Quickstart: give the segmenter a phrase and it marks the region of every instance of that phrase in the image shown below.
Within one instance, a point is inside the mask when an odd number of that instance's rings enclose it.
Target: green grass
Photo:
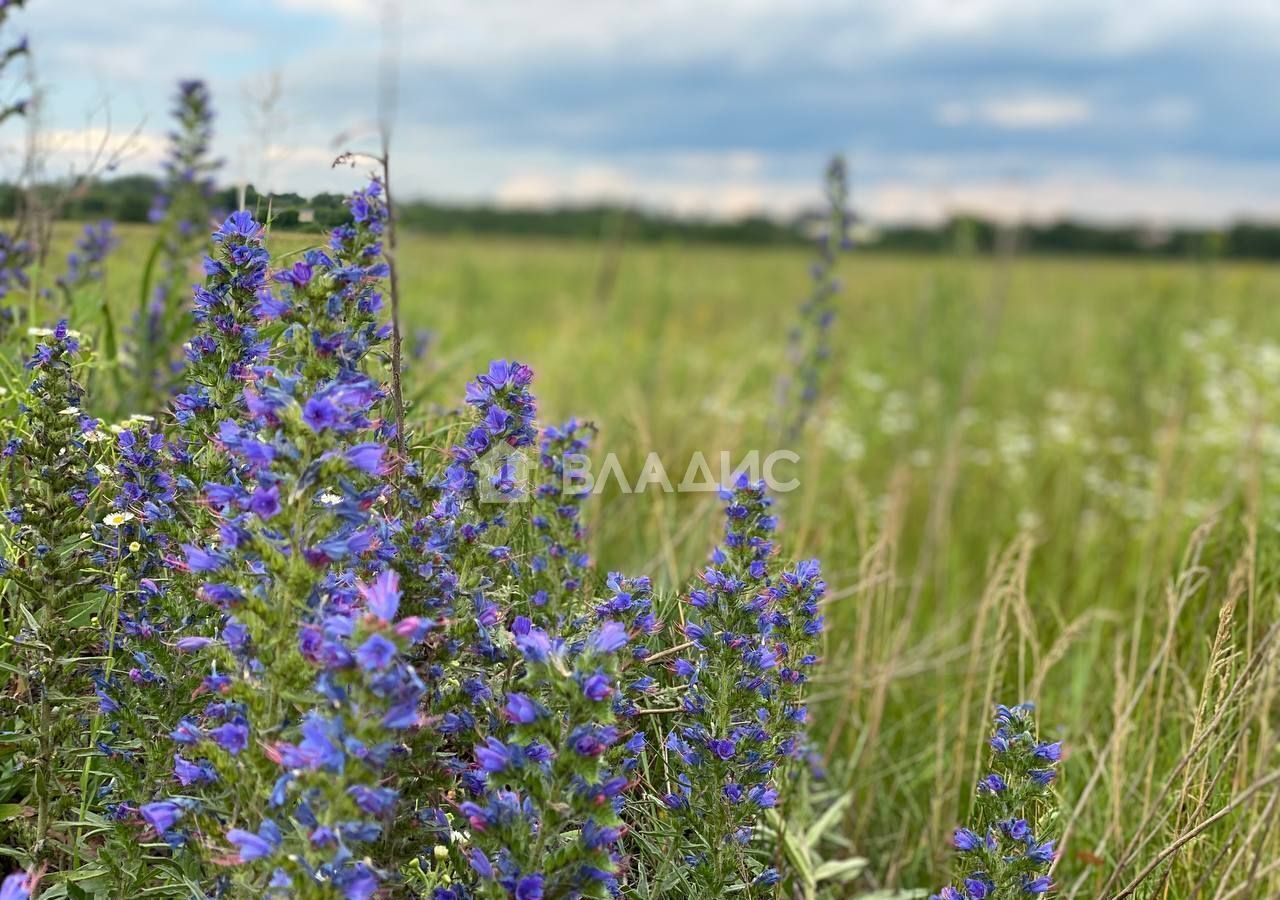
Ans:
[[[837,788],[852,795],[838,833],[871,862],[865,886],[929,887],[945,878],[948,836],[968,807],[991,703],[1035,700],[1044,729],[1070,748],[1061,788],[1070,835],[1057,872],[1064,896],[1113,896],[1162,851],[1224,806],[1239,804],[1163,861],[1133,896],[1258,897],[1280,894],[1275,794],[1277,665],[1270,630],[1277,620],[1276,506],[1270,499],[1280,467],[1280,272],[1267,266],[1077,260],[892,257],[866,252],[846,257],[826,395],[807,433],[794,444],[800,488],[779,498],[783,544],[822,559],[830,586],[826,661],[814,708],[814,728]],[[808,283],[803,252],[676,246],[626,247],[611,290],[601,290],[602,248],[580,243],[408,237],[400,249],[406,334],[432,329],[432,349],[407,375],[417,403],[455,405],[467,378],[495,356],[532,364],[544,422],[576,414],[602,427],[596,455],[615,452],[632,478],[652,450],[677,481],[693,454],[776,450],[776,382],[786,365],[786,335]],[[597,566],[651,576],[675,591],[696,571],[718,531],[718,503],[711,494],[621,494],[611,487],[589,509]],[[136,298],[149,233],[132,230],[111,273],[113,294]],[[306,239],[287,234],[272,249],[304,247]]]

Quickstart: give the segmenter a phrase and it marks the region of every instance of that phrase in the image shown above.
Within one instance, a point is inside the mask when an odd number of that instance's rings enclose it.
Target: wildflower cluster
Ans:
[[[518,616],[510,632],[524,665],[524,674],[506,694],[502,714],[510,726],[502,740],[491,735],[475,748],[476,776],[483,781],[477,800],[462,804],[476,843],[469,860],[480,878],[482,895],[525,897],[552,896],[606,897],[616,886],[617,858],[613,849],[623,831],[615,800],[629,786],[628,777],[609,768],[604,755],[622,739],[611,708],[619,669],[618,655],[629,642],[626,626],[607,619],[581,639],[570,644]]]
[[[31,283],[27,270],[34,262],[34,250],[28,241],[15,239],[6,233],[0,231],[0,299],[7,297],[12,293],[24,291],[30,288]]]
[[[430,708],[439,716],[432,753],[444,762],[437,774],[435,797],[461,793],[463,822],[452,822],[448,811],[437,807],[426,817],[436,845],[433,855],[416,860],[408,872],[416,885],[441,899],[471,896],[605,896],[616,888],[621,862],[617,846],[624,830],[621,812],[644,735],[626,732],[619,722],[625,668],[648,654],[640,641],[657,631],[646,578],[631,582],[611,575],[608,598],[594,605],[584,597],[588,567],[575,493],[562,497],[545,486],[558,476],[558,450],[585,451],[585,431],[575,424],[544,432],[541,448],[542,483],[532,494],[519,465],[534,438],[534,399],[527,389],[532,375],[527,366],[499,361],[467,387],[472,422],[450,449],[451,462],[433,482],[441,497],[417,527],[408,549],[420,559],[428,547],[436,552],[417,569],[423,594],[437,598],[428,611],[443,624],[423,659],[433,675]],[[507,504],[525,498],[532,505],[523,542],[532,542],[529,566],[521,565],[504,539],[520,529],[505,513],[522,510]],[[503,610],[503,597],[517,599],[515,617]],[[457,826],[470,830],[469,840],[456,841]],[[548,577],[552,568],[567,574]]]
[[[570,418],[562,427],[547,427],[541,435],[538,459],[538,482],[533,489],[534,509],[530,520],[538,538],[538,544],[533,548],[530,566],[533,582],[529,595],[532,606],[544,611],[540,614],[553,620],[564,612],[556,601],[575,602],[584,586],[589,560],[585,545],[586,535],[581,513],[587,491],[571,482],[573,462],[586,459],[595,430],[592,426]]]
[[[409,493],[408,509],[423,510],[397,537],[401,565],[408,573],[416,601],[412,611],[435,623],[438,636],[423,647],[418,666],[431,675],[431,709],[440,718],[430,753],[442,763],[428,778],[434,785],[427,793],[443,803],[484,725],[496,712],[488,708],[495,694],[485,678],[494,667],[501,667],[508,655],[500,626],[505,616],[496,598],[508,592],[516,569],[511,548],[502,542],[507,530],[506,507],[483,503],[482,497],[516,498],[520,488],[504,474],[507,455],[532,445],[536,403],[529,389],[533,372],[522,364],[500,360],[465,387],[469,414],[447,451],[446,463],[423,481],[420,494]],[[494,456],[500,463],[490,472],[481,463]],[[449,772],[440,783],[441,767]]]
[[[1051,789],[1062,750],[1060,742],[1041,742],[1036,735],[1032,706],[1022,705],[1011,707],[997,706],[994,731],[990,739],[991,771],[979,780],[971,827],[957,828],[952,840],[956,851],[956,885],[943,888],[935,900],[985,900],[989,898],[1010,898],[1046,894],[1054,887],[1048,871],[1054,859],[1054,840],[1045,836],[1053,829],[1057,811]]]
[[[726,536],[689,596],[684,633],[692,644],[690,652],[674,661],[674,675],[683,682],[680,715],[665,741],[672,760],[672,788],[663,801],[697,840],[685,857],[698,883],[708,888],[740,881],[747,890],[769,890],[780,876],[770,866],[762,869],[750,860],[745,849],[762,811],[778,804],[781,768],[802,747],[805,710],[797,692],[815,659],[813,646],[822,626],[816,603],[824,588],[815,563],[805,563],[780,578],[772,572],[776,523],[764,485],[742,477],[722,495],[726,503]]]
[[[117,243],[113,230],[113,224],[109,219],[85,225],[74,250],[67,255],[66,270],[57,280],[57,285],[68,300],[80,289],[91,283],[101,281],[105,274],[105,259]]]
[[[726,538],[689,598],[683,626],[666,628],[649,578],[596,574],[587,551],[584,494],[573,479],[595,429],[575,421],[540,431],[529,366],[498,359],[466,385],[462,409],[415,420],[401,455],[386,378],[383,241],[390,226],[384,188],[376,179],[347,199],[351,222],[334,230],[325,245],[274,263],[262,224],[242,210],[213,230],[203,283],[195,288],[182,382],[165,416],[133,415],[110,427],[84,414],[78,337],[64,324],[40,337],[18,419],[6,423],[4,540],[9,620],[32,623],[15,641],[20,679],[6,682],[35,816],[5,821],[3,838],[35,872],[44,863],[58,874],[93,865],[80,883],[107,896],[198,890],[210,896],[368,899],[382,894],[446,900],[620,896],[630,883],[688,884],[705,894],[773,895],[784,876],[751,855],[751,828],[788,788],[787,768],[805,750],[805,684],[816,657],[823,586],[816,562],[787,567],[775,560],[773,517],[762,485],[740,480],[728,493]],[[74,271],[95,271],[110,232],[95,230]],[[11,878],[13,897],[35,885],[22,873]]]
[[[168,778],[172,761],[165,745],[155,739],[168,728],[168,711],[175,695],[186,697],[200,687],[178,637],[193,624],[180,592],[174,591],[166,561],[175,551],[175,535],[184,526],[177,511],[180,477],[175,473],[170,442],[154,417],[139,415],[109,428],[114,438],[107,466],[103,465],[103,493],[111,497],[94,531],[97,558],[104,571],[104,588],[112,601],[105,605],[104,642],[110,656],[98,679],[99,715],[93,723],[90,743],[102,760],[96,797],[105,816],[115,827],[106,833],[103,859],[122,889],[136,889],[143,857],[132,822],[137,821],[139,804],[154,785]]]
[[[283,365],[297,368],[297,375],[314,379],[336,371],[353,371],[372,347],[388,338],[389,326],[381,320],[383,297],[379,285],[389,272],[382,256],[382,239],[388,216],[381,183],[375,179],[368,186],[350,195],[345,202],[352,215],[352,222],[333,229],[327,249],[308,250],[299,261],[273,275],[279,292],[260,292],[255,312],[265,321],[281,321],[288,326],[280,341]]]
[[[34,354],[25,362],[30,381],[20,403],[20,414],[0,451],[9,506],[4,512],[8,551],[0,561],[14,622],[21,622],[16,638],[18,670],[25,674],[13,692],[5,691],[6,721],[15,722],[29,738],[23,741],[24,764],[33,767],[31,804],[37,813],[32,823],[8,821],[0,835],[8,846],[30,847],[33,859],[60,858],[66,851],[51,826],[67,812],[77,797],[74,757],[84,726],[77,718],[90,695],[86,660],[92,658],[97,641],[96,604],[101,576],[94,563],[88,523],[93,521],[101,475],[94,462],[100,457],[101,423],[80,411],[85,395],[77,373],[84,363],[79,338],[63,321],[52,332],[42,332]]]
[[[7,232],[0,231],[0,344],[10,335],[20,323],[23,309],[10,302],[14,296],[31,289],[31,282],[27,270],[34,262],[34,252],[29,242],[15,238]]]
[[[214,254],[205,260],[206,282],[194,292],[194,315],[197,332],[185,346],[187,364],[186,385],[173,404],[176,419],[195,442],[203,443],[212,436],[214,423],[223,417],[234,416],[243,405],[245,381],[252,376],[252,366],[263,358],[269,345],[258,337],[260,295],[266,286],[269,255],[262,241],[262,228],[248,212],[233,213],[213,234]]]
[[[199,787],[199,800],[177,794],[141,805],[140,814],[161,835],[185,844],[189,827],[209,832],[234,809],[237,820],[223,835],[238,850],[235,883],[262,891],[330,884],[346,897],[370,897],[380,875],[353,852],[378,837],[397,802],[383,776],[401,731],[416,725],[423,684],[406,659],[406,650],[424,636],[429,625],[416,617],[400,618],[398,576],[379,559],[385,523],[373,509],[383,489],[386,428],[374,412],[382,397],[381,387],[360,369],[364,348],[329,366],[324,341],[308,341],[294,371],[250,362],[266,352],[255,333],[274,301],[265,291],[266,252],[261,245],[261,227],[246,214],[237,212],[215,235],[223,256],[207,265],[208,281],[197,301],[200,330],[193,343],[192,373],[235,372],[239,397],[232,382],[213,377],[186,394],[178,410],[218,419],[212,441],[227,460],[225,480],[205,482],[201,493],[214,518],[214,540],[183,544],[182,567],[204,579],[198,596],[219,611],[219,632],[179,638],[178,647],[211,660],[203,690],[217,699],[181,719],[173,730],[175,777],[184,788]],[[343,333],[344,304],[321,305],[337,323],[324,334]],[[260,791],[265,773],[274,769],[269,791]],[[326,275],[321,281],[345,290],[340,282]]]

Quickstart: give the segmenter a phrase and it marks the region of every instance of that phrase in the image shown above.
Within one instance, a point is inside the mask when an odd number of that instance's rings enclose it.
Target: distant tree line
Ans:
[[[670,241],[704,241],[756,245],[793,245],[810,241],[819,216],[806,214],[785,221],[756,215],[730,220],[697,219],[611,205],[566,206],[541,209],[410,201],[399,204],[400,222],[408,229],[427,233],[559,237],[597,240],[603,237],[641,242]],[[1064,221],[1019,226],[1013,238],[1019,253],[1280,259],[1280,223],[1241,221],[1220,229],[1188,228],[1156,229],[1145,227]],[[936,226],[904,225],[865,230],[862,242],[884,251],[929,253],[952,252],[992,253],[1000,243],[999,224],[976,216],[956,216]],[[160,184],[145,174],[101,180],[81,186],[63,207],[66,218],[80,220],[110,218],[120,222],[146,222]],[[245,189],[245,206],[281,228],[322,231],[342,222],[346,216],[341,195],[324,193],[306,197],[293,193],[262,195],[251,186]],[[13,185],[0,182],[0,217],[12,217],[17,208],[19,190]],[[239,206],[238,188],[228,187],[217,191],[215,206],[229,211]]]
[[[747,217],[732,221],[692,220],[650,212],[603,205],[537,209],[515,209],[483,205],[452,205],[423,201],[409,201],[397,205],[400,223],[408,229],[439,234],[453,233],[566,237],[596,239],[603,234],[623,234],[627,240],[647,241],[686,239],[755,244],[789,244],[802,239],[794,224],[761,217]],[[81,187],[76,195],[62,204],[65,217],[76,220],[107,218],[126,223],[147,223],[152,204],[160,183],[150,176],[134,175],[92,182]],[[261,194],[250,185],[245,189],[244,206],[279,228],[323,231],[347,219],[342,194],[321,193],[308,198],[295,193]],[[18,188],[0,182],[0,217],[12,217],[17,208]],[[214,198],[215,209],[232,210],[240,207],[237,187],[219,188]]]
[[[1152,256],[1176,258],[1199,257],[1221,257],[1263,259],[1280,258],[1280,223],[1238,222],[1221,229],[1195,228],[1157,228],[1133,225],[1105,225],[1066,220],[1047,223],[1024,223],[1016,226],[1008,237],[1018,252],[1049,254]],[[996,252],[1001,245],[1001,232],[1005,227],[996,222],[978,217],[960,215],[936,226],[899,226],[882,229],[874,240],[876,248],[904,252],[969,252],[987,254]]]

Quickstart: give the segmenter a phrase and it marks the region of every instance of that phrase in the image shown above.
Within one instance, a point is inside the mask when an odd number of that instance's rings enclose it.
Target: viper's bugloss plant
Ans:
[[[356,370],[366,354],[389,336],[390,326],[382,318],[383,297],[380,284],[389,272],[381,253],[388,214],[381,182],[375,179],[345,199],[353,220],[332,230],[327,248],[307,250],[300,259],[275,274],[276,292],[260,292],[256,312],[265,322],[281,322],[287,326],[276,348],[280,367],[315,382],[342,372]]]
[[[263,229],[248,212],[233,212],[213,235],[214,253],[205,259],[206,283],[195,290],[194,305],[195,334],[185,346],[186,363],[185,384],[173,403],[175,419],[197,455],[206,447],[218,421],[237,415],[244,402],[243,388],[254,364],[262,359],[269,344],[258,336],[261,296],[266,288],[269,257],[263,243]]]
[[[437,551],[428,573],[438,587],[418,581],[425,593],[452,597],[454,602],[430,610],[445,621],[438,640],[425,643],[433,690],[430,707],[438,717],[432,750],[440,758],[443,789],[471,798],[460,804],[461,823],[444,809],[429,810],[436,848],[409,867],[411,882],[438,900],[472,895],[500,897],[608,896],[615,888],[620,864],[616,846],[624,830],[619,812],[644,735],[629,732],[617,721],[625,669],[648,654],[641,642],[658,629],[651,612],[648,580],[609,579],[610,596],[597,604],[587,603],[579,579],[587,566],[576,512],[577,491],[561,496],[545,486],[562,478],[552,454],[587,449],[577,425],[549,432],[542,446],[540,486],[532,491],[515,466],[520,454],[532,445],[535,402],[528,389],[532,374],[527,367],[499,360],[467,387],[471,421],[451,450],[452,461],[435,485],[442,494],[413,548],[420,556],[426,546]],[[522,565],[501,539],[520,524],[521,513],[530,517],[534,564]],[[544,583],[553,553],[572,544],[575,554],[569,574]],[[544,511],[557,516],[569,529],[539,521]],[[456,841],[457,828],[468,829],[471,837]],[[528,612],[511,618],[510,607]]]
[[[201,231],[207,219],[208,200],[212,190],[212,174],[219,164],[210,158],[212,136],[213,112],[210,93],[206,83],[198,79],[188,79],[178,82],[171,112],[174,119],[174,130],[169,133],[169,145],[163,167],[165,177],[162,191],[153,200],[149,217],[157,225],[172,221],[186,237]]]
[[[617,859],[613,850],[623,831],[617,798],[630,785],[627,776],[609,767],[605,754],[622,739],[612,708],[619,669],[618,656],[630,642],[625,624],[607,618],[578,641],[565,642],[519,616],[510,629],[525,672],[506,694],[502,714],[511,727],[502,739],[490,736],[474,750],[483,788],[477,799],[461,805],[472,829],[471,865],[479,877],[479,895],[497,897],[606,897],[616,890]]]
[[[671,788],[663,800],[680,826],[681,853],[695,883],[708,891],[734,884],[742,891],[770,893],[781,876],[773,867],[760,865],[746,850],[761,812],[777,805],[783,781],[781,770],[802,745],[805,710],[800,694],[807,668],[816,661],[812,648],[822,623],[815,604],[823,589],[815,564],[806,563],[777,582],[773,569],[775,519],[764,484],[750,482],[745,475],[723,492],[726,519],[725,538],[689,596],[683,632],[693,646],[673,663],[674,675],[683,682],[679,713],[666,737]]]
[[[65,272],[57,278],[57,285],[66,300],[70,300],[76,291],[91,283],[101,281],[105,275],[105,260],[117,243],[113,224],[109,219],[85,225],[74,249],[67,255]]]
[[[173,586],[167,561],[175,554],[177,537],[189,523],[177,513],[178,483],[172,449],[159,423],[151,416],[136,416],[109,428],[115,438],[103,474],[103,492],[110,497],[100,524],[95,527],[95,556],[104,573],[104,588],[110,593],[115,616],[104,624],[104,643],[110,655],[97,677],[101,702],[90,736],[102,781],[95,791],[91,809],[111,825],[103,831],[101,858],[114,891],[122,893],[150,885],[145,848],[137,839],[139,808],[156,786],[170,778],[172,755],[156,735],[167,732],[174,703],[182,704],[201,683],[180,640],[193,625],[189,602]]]
[[[548,427],[542,432],[537,459],[536,484],[532,485],[532,508],[530,520],[537,538],[529,564],[531,580],[529,601],[539,619],[554,621],[581,600],[581,592],[586,583],[590,561],[586,546],[586,530],[582,518],[582,507],[590,491],[576,480],[584,470],[595,428],[571,418],[560,427]]]
[[[810,269],[811,291],[798,310],[798,321],[790,332],[788,354],[789,370],[780,381],[780,420],[787,438],[793,439],[799,435],[812,415],[820,396],[822,381],[831,357],[831,326],[835,316],[834,299],[842,289],[836,271],[840,253],[851,246],[849,231],[852,219],[848,206],[849,194],[847,168],[842,157],[834,157],[829,164],[826,173],[826,196],[828,203],[828,218],[816,240],[817,252]]]
[[[212,503],[197,504],[210,481],[234,485],[245,473],[215,441],[221,423],[244,415],[246,386],[258,373],[250,368],[271,343],[255,336],[266,287],[267,258],[258,224],[246,215],[234,215],[215,234],[217,253],[207,261],[208,281],[198,292],[197,336],[189,348],[191,384],[175,402],[173,437],[167,437],[149,416],[137,416],[114,428],[114,442],[100,429],[88,431],[85,439],[107,440],[107,452],[92,472],[104,480],[99,493],[112,498],[99,515],[84,514],[88,548],[84,554],[105,595],[100,623],[106,662],[91,668],[93,716],[79,716],[79,725],[89,737],[80,754],[87,761],[80,772],[80,814],[101,815],[102,856],[110,891],[117,893],[154,885],[158,873],[145,840],[139,842],[139,823],[164,824],[167,810],[199,811],[192,798],[166,799],[175,778],[181,788],[216,779],[217,773],[207,756],[183,757],[155,740],[184,715],[207,713],[209,695],[224,682],[192,665],[191,654],[222,629],[223,612],[203,594],[208,576],[166,566],[166,560],[184,562],[178,546],[205,532],[216,532],[221,520]],[[360,446],[352,463],[373,470],[379,468],[369,446]],[[179,844],[186,839],[179,830],[149,827],[145,833]],[[177,860],[188,872],[199,873],[189,854]],[[65,791],[64,807],[75,799],[75,791]]]
[[[0,837],[7,846],[29,848],[30,860],[63,863],[74,855],[66,830],[53,824],[66,820],[80,797],[78,761],[93,690],[89,681],[98,643],[99,616],[103,609],[100,571],[94,563],[91,536],[101,475],[96,465],[105,436],[98,421],[81,412],[86,395],[78,374],[85,364],[79,337],[62,321],[54,330],[38,332],[40,341],[25,364],[30,379],[19,406],[19,416],[0,451],[9,506],[4,512],[5,555],[0,564],[6,586],[7,621],[22,624],[8,640],[15,654],[3,694],[7,721],[15,723],[21,739],[19,764],[28,774],[29,804],[36,814],[32,818],[10,817],[0,827]]]
[[[220,165],[211,155],[213,113],[209,90],[202,80],[186,80],[179,83],[173,110],[175,122],[164,167],[163,191],[154,199],[150,215],[161,231],[149,258],[140,303],[125,350],[125,367],[131,377],[126,390],[130,411],[149,413],[159,409],[176,380],[174,349],[181,346],[189,327],[187,303],[201,252],[207,246],[214,173]]]
[[[27,270],[35,260],[34,250],[28,241],[15,239],[5,232],[0,232],[0,299],[4,299],[14,293],[29,290],[31,283]]]
[[[222,839],[239,849],[234,883],[259,890],[295,885],[304,897],[320,883],[333,884],[348,898],[371,896],[379,875],[359,858],[393,812],[397,796],[382,777],[401,730],[417,724],[422,681],[405,661],[404,650],[425,634],[426,622],[399,618],[398,578],[378,563],[379,526],[369,508],[382,489],[379,422],[366,416],[379,398],[379,386],[365,377],[350,374],[303,395],[290,390],[300,383],[270,373],[245,390],[253,392],[245,422],[224,421],[217,440],[234,459],[237,476],[232,484],[207,483],[204,494],[218,514],[218,541],[184,546],[186,566],[206,577],[202,596],[225,613],[220,636],[187,638],[189,650],[213,658],[205,683],[213,699],[197,716],[178,723],[173,736],[186,763],[209,759],[217,781],[200,779],[205,802],[231,822]],[[178,797],[166,799],[192,815]],[[201,852],[217,852],[213,840]]]
[[[230,461],[227,480],[205,482],[202,492],[216,519],[216,538],[182,546],[184,567],[205,579],[199,595],[223,614],[218,635],[192,634],[178,644],[213,661],[203,685],[213,700],[175,725],[175,779],[198,796],[179,793],[143,804],[140,814],[157,832],[207,858],[217,859],[220,846],[230,845],[237,866],[230,880],[241,889],[320,896],[369,897],[377,887],[381,872],[358,855],[392,817],[397,798],[384,776],[402,730],[417,725],[423,685],[404,652],[431,627],[424,619],[399,617],[399,577],[378,558],[385,526],[374,505],[383,491],[387,429],[376,415],[382,388],[359,369],[366,343],[321,381],[332,345],[312,337],[346,333],[345,318],[369,312],[343,291],[352,278],[317,277],[341,296],[341,302],[319,307],[336,326],[322,333],[316,320],[294,323],[310,332],[299,356],[283,353],[294,369],[243,365],[241,403],[209,386],[210,408],[223,411],[214,440]],[[263,305],[237,308],[256,317],[272,302],[261,283],[259,229],[249,216],[235,213],[220,235],[235,270],[212,264],[209,278],[226,280],[220,299],[260,299]],[[230,352],[233,366],[247,363],[244,354],[254,342],[242,328],[222,329],[228,341],[204,347],[208,352]],[[294,289],[308,286],[311,278],[295,280]]]
[[[216,440],[220,422],[236,423],[244,413],[246,386],[254,379],[254,364],[263,361],[270,341],[259,337],[257,306],[266,287],[269,258],[263,242],[262,229],[247,212],[233,213],[212,235],[214,251],[205,261],[206,283],[195,289],[193,307],[194,333],[185,348],[184,385],[171,401],[171,422],[160,461],[173,493],[171,508],[181,513],[172,517],[167,506],[144,506],[133,511],[153,541],[142,541],[142,550],[157,555],[165,573],[136,581],[136,593],[154,615],[145,623],[143,635],[160,640],[150,659],[157,664],[169,658],[159,673],[169,700],[160,733],[172,728],[174,719],[197,708],[205,687],[190,659],[173,660],[187,649],[177,641],[218,633],[220,610],[203,595],[205,577],[183,565],[182,547],[218,529],[218,507],[206,498],[207,484],[236,484],[236,461]],[[114,801],[135,808],[157,790],[153,764],[148,763],[148,781]],[[159,766],[167,780],[174,760],[162,755]],[[137,448],[121,445],[122,467]],[[134,623],[121,619],[125,636],[135,629]],[[149,454],[157,439],[148,435],[147,448]],[[120,469],[126,480],[140,473]]]
[[[17,239],[4,231],[0,231],[0,345],[13,334],[23,320],[25,309],[14,301],[31,288],[31,281],[27,270],[35,260],[34,250],[28,241]]]
[[[405,524],[400,526],[395,539],[399,566],[406,574],[406,592],[412,599],[411,611],[437,625],[432,637],[420,647],[417,661],[429,684],[434,728],[417,754],[424,764],[416,775],[431,811],[426,818],[437,826],[447,818],[442,807],[467,763],[472,746],[486,734],[488,720],[497,714],[489,676],[493,670],[504,671],[509,654],[501,628],[505,616],[498,600],[507,596],[520,569],[509,546],[501,542],[507,533],[507,511],[520,508],[504,501],[521,499],[523,487],[505,475],[507,454],[519,452],[533,444],[536,402],[528,388],[534,374],[526,365],[500,360],[466,386],[467,416],[455,431],[444,462],[422,480],[419,492],[409,491]]]
[[[955,863],[955,883],[934,895],[935,900],[1002,900],[1047,894],[1054,888],[1049,872],[1055,853],[1056,801],[1051,787],[1062,752],[1061,742],[1044,742],[1037,737],[1032,706],[1024,704],[1012,707],[997,706],[990,744],[990,769],[978,782],[974,807],[969,826],[956,829],[952,842],[957,853]]]

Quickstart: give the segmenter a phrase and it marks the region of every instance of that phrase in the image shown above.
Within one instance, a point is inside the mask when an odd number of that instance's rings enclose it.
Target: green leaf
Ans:
[[[0,821],[7,821],[12,819],[31,815],[34,811],[32,807],[23,804],[11,803],[0,804]]]
[[[121,367],[119,357],[119,349],[114,314],[108,295],[104,290],[98,311],[101,325],[102,341],[101,357],[103,364],[100,368],[105,368],[112,381],[117,401],[124,396]]]
[[[868,861],[864,858],[854,857],[841,860],[824,861],[814,872],[814,880],[820,883],[826,881],[837,881],[841,883],[847,883],[860,875],[868,867]]]
[[[771,810],[770,818],[781,840],[784,852],[791,863],[803,887],[806,900],[814,897],[817,883],[814,874],[808,847],[795,837],[775,811]]]
[[[847,793],[839,796],[806,831],[805,844],[811,849],[818,847],[824,835],[833,828],[843,814],[844,810],[852,800],[852,793]]]
[[[104,866],[90,866],[86,865],[78,868],[73,871],[62,876],[66,881],[73,882],[79,882],[88,880],[109,874],[110,870]]]

